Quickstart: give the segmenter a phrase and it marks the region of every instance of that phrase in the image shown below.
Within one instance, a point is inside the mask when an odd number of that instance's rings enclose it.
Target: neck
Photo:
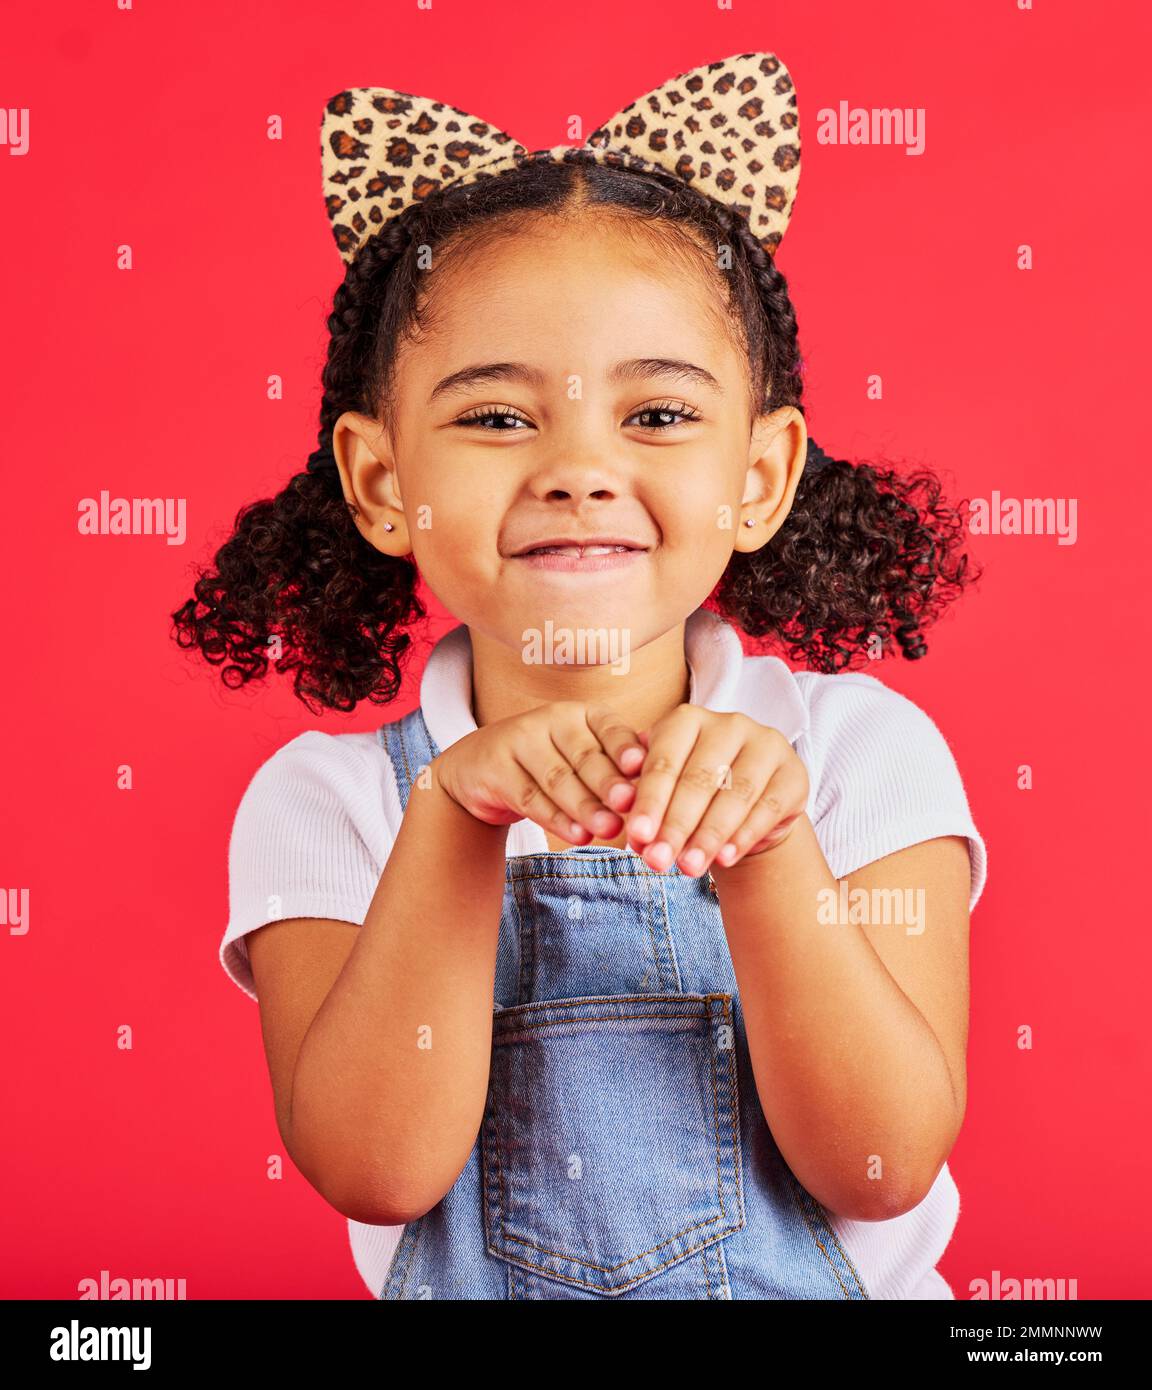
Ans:
[[[611,707],[634,731],[643,731],[688,700],[691,676],[684,650],[684,622],[629,654],[627,674],[618,674],[610,664],[582,666],[524,663],[522,652],[469,629],[472,651],[472,709],[478,728],[550,703],[571,700]]]

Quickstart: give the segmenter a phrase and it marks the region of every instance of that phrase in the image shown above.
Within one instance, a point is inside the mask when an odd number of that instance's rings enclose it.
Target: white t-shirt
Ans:
[[[954,758],[939,728],[917,705],[868,674],[793,672],[776,656],[746,656],[736,629],[702,608],[685,622],[685,653],[691,676],[689,701],[718,712],[740,711],[788,736],[810,775],[808,814],[829,867],[838,879],[886,855],[927,839],[958,834],[969,838],[972,909],[983,891],[987,859]],[[362,926],[403,817],[392,767],[378,732],[334,734],[311,730],[289,741],[257,770],[238,807],[229,848],[230,919],[220,946],[220,962],[237,985],[256,999],[244,935],[276,919],[331,918]],[[881,1222],[829,1218],[873,1299],[949,1299],[955,1295],[934,1268],[954,1230],[959,1210],[958,1192],[946,1164],[926,1197],[910,1212]],[[477,728],[471,708],[471,644],[467,627],[461,625],[444,635],[431,651],[420,685],[420,703],[429,731],[441,751]],[[354,1260],[371,1293],[378,1297],[403,1226],[373,1226],[348,1220]],[[507,855],[546,852],[545,831],[526,818],[508,828]]]

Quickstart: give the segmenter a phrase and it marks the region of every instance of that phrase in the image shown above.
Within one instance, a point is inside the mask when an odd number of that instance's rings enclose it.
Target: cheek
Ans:
[[[494,539],[491,535],[493,498],[457,479],[440,476],[434,485],[424,487],[415,504],[405,496],[406,512],[414,558],[422,570],[430,574],[442,571],[465,573],[482,564],[485,550],[494,547]]]
[[[668,543],[697,549],[710,554],[732,549],[735,528],[740,522],[739,506],[732,501],[731,495],[720,487],[714,479],[701,479],[697,484],[680,486],[674,494],[661,502],[662,524]]]

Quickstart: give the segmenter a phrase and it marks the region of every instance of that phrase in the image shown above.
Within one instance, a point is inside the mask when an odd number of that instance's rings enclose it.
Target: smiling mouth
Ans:
[[[592,575],[602,572],[624,570],[649,554],[648,549],[621,545],[589,545],[585,546],[541,547],[511,557],[542,575],[546,572],[574,575]]]
[[[542,546],[519,554],[516,558],[530,556],[551,554],[578,557],[639,552],[641,548],[624,545],[600,545],[592,544],[584,546]]]

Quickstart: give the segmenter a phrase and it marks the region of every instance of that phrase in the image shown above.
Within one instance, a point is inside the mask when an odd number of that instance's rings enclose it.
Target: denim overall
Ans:
[[[733,968],[717,899],[707,877],[653,871],[632,851],[602,845],[508,857],[497,950],[490,1083],[480,1134],[461,1176],[435,1208],[405,1226],[379,1299],[868,1299],[868,1294],[821,1207],[787,1168],[760,1111]],[[378,731],[394,767],[402,808],[422,767],[439,754],[419,708]]]

